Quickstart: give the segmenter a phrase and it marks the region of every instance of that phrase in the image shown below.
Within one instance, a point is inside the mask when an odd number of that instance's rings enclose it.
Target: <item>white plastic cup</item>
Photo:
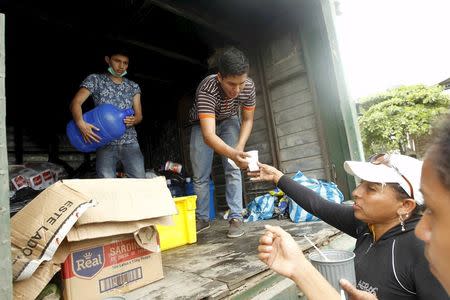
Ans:
[[[246,153],[251,156],[247,157],[247,160],[249,164],[248,169],[249,167],[249,171],[257,171],[259,170],[258,161],[258,150],[254,150],[246,152]]]
[[[354,261],[355,254],[353,252],[344,250],[322,250],[323,253],[329,261],[326,261],[317,251],[310,254],[309,258],[311,262],[315,267],[326,279],[338,292],[342,289],[339,284],[339,280],[343,278],[346,279],[355,286],[356,284]]]

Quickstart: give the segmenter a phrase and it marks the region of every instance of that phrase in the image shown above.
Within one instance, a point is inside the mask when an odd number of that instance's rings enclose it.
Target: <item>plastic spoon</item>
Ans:
[[[320,249],[305,235],[304,236],[304,237],[318,252],[324,259],[326,261],[330,261]]]

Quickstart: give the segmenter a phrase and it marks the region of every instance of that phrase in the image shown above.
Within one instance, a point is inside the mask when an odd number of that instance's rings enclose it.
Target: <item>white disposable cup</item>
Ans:
[[[356,284],[354,261],[355,254],[353,252],[344,250],[322,250],[323,254],[326,256],[329,261],[326,261],[317,251],[310,254],[309,258],[311,262],[316,268],[327,280],[335,289],[339,292],[341,288],[339,284],[339,280],[343,278],[348,280],[352,285]]]
[[[246,158],[249,164],[249,166],[248,166],[250,171],[257,171],[259,170],[258,161],[258,150],[254,150],[246,152],[246,153],[250,156]]]

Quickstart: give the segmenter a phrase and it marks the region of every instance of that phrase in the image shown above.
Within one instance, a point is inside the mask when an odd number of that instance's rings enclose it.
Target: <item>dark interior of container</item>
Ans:
[[[188,107],[196,87],[202,78],[213,71],[208,65],[208,59],[216,49],[228,45],[234,45],[247,50],[256,44],[257,37],[268,32],[269,25],[280,21],[275,16],[284,14],[286,5],[274,5],[273,1],[157,1],[153,0],[45,1],[20,0],[3,3],[0,8],[6,15],[6,58],[7,124],[10,138],[14,137],[14,142],[8,150],[11,163],[22,163],[24,154],[28,152],[48,152],[50,157],[56,159],[71,149],[64,146],[65,125],[71,118],[68,107],[81,82],[88,74],[107,71],[104,56],[110,45],[126,48],[130,55],[129,78],[139,83],[142,90],[142,104],[144,120],[137,128],[140,142],[145,158],[146,168],[153,168],[167,160],[182,161],[178,128],[184,124]],[[89,99],[83,106],[84,112],[94,106]],[[256,29],[265,27],[264,32]]]
[[[194,88],[199,79],[208,72],[206,59],[213,49],[207,42],[210,32],[183,18],[154,6],[142,7],[144,1],[75,1],[33,2],[23,2],[23,6],[12,2],[6,15],[7,89],[7,125],[14,128],[16,142],[25,133],[27,137],[23,151],[34,151],[26,146],[28,142],[34,145],[34,150],[48,149],[51,144],[60,143],[60,136],[64,136],[66,124],[71,117],[68,106],[83,79],[90,73],[103,72],[107,69],[103,57],[110,46],[124,48],[130,53],[129,78],[140,84],[142,91],[142,104],[144,115],[144,121],[137,129],[148,167],[152,167],[154,150],[152,145],[169,142],[176,143],[176,139],[168,138],[163,134],[177,122],[177,105],[180,98]],[[177,145],[171,145],[172,150],[168,159],[179,160]],[[92,101],[87,101],[83,107],[84,112],[93,107]]]
[[[183,163],[186,176],[190,173],[190,164],[187,146],[189,134],[187,119],[194,92],[199,82],[207,75],[215,71],[209,60],[217,49],[230,45],[240,48],[249,56],[251,62],[264,40],[276,37],[280,28],[287,28],[297,20],[298,10],[293,9],[297,2],[290,0],[235,0],[221,1],[199,0],[95,0],[69,0],[65,1],[47,0],[17,0],[0,2],[0,11],[6,15],[6,83],[8,158],[10,165],[26,163],[30,161],[51,161],[66,166],[74,177],[82,178],[95,177],[95,166],[94,155],[83,155],[70,146],[65,133],[66,123],[71,120],[69,104],[83,79],[91,73],[106,72],[105,54],[111,46],[126,49],[131,57],[127,77],[140,85],[142,93],[143,122],[136,127],[141,148],[144,155],[146,169],[157,169],[168,160]],[[224,193],[224,180],[220,160],[216,158],[213,170],[217,191]],[[83,105],[83,112],[93,108],[93,101],[89,98]],[[215,195],[221,199],[225,195]]]

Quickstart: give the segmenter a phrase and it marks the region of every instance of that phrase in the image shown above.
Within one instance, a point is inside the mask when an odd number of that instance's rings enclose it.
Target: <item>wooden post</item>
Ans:
[[[5,18],[4,14],[0,14],[0,299],[12,299],[12,269],[11,260],[10,237],[10,219],[9,196],[9,184],[8,165],[6,137],[6,107],[5,84]]]

